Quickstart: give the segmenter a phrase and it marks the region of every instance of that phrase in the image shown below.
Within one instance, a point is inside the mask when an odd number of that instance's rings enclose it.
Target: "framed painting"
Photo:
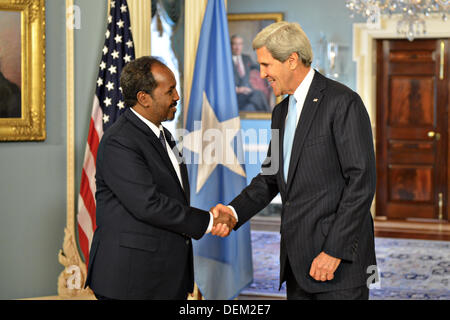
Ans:
[[[260,77],[259,68],[256,55],[252,47],[252,42],[255,37],[262,29],[271,24],[283,20],[283,13],[247,13],[243,14],[228,14],[228,23],[233,61],[235,83],[240,117],[244,119],[270,119],[272,110],[277,103],[281,101],[281,97],[276,98],[268,82]]]
[[[45,140],[46,136],[45,127],[45,17],[45,0],[0,0],[0,141],[22,141]]]

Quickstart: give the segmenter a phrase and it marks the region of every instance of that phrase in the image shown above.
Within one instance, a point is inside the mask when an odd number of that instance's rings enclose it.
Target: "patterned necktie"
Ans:
[[[160,130],[160,134],[159,139],[161,143],[162,144],[165,151],[167,152],[167,150],[166,141],[162,130]]]
[[[285,128],[283,142],[283,152],[284,174],[285,182],[287,183],[290,160],[293,142],[297,124],[297,114],[296,101],[295,97],[291,94],[289,101],[289,108]]]

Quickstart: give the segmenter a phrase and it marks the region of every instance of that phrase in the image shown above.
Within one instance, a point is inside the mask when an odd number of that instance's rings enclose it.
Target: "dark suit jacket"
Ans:
[[[253,62],[250,56],[242,54],[242,59],[245,71],[245,74],[242,78],[239,74],[237,67],[233,61],[233,67],[235,83],[236,87],[247,87],[252,89],[252,93],[246,94],[238,93],[237,96],[238,101],[239,111],[249,111],[270,112],[270,107],[268,101],[263,92],[253,87],[250,81],[250,72],[253,70],[259,70],[259,65]],[[261,79],[259,80],[266,81]]]
[[[0,118],[21,118],[21,92],[18,86],[10,81],[4,77],[4,76],[0,71]]]
[[[367,267],[376,264],[374,244],[373,221],[369,210],[375,193],[376,177],[374,151],[370,121],[362,101],[356,93],[341,84],[326,78],[316,71],[304,105],[294,138],[289,170],[288,181],[284,181],[283,172],[283,140],[285,121],[288,109],[288,97],[276,106],[272,114],[272,129],[279,130],[279,140],[271,140],[271,144],[279,143],[280,153],[272,156],[269,149],[268,157],[262,167],[262,173],[255,177],[247,188],[229,204],[235,208],[239,218],[237,228],[270,203],[274,196],[280,192],[283,203],[281,217],[280,284],[284,281],[284,269],[287,257],[300,287],[309,292],[324,292],[349,288],[365,285],[368,277]],[[322,251],[334,257],[342,259],[333,280],[325,282],[316,281],[308,275],[312,261]],[[269,169],[277,160],[280,168],[276,173],[271,173]]]
[[[115,299],[170,299],[179,298],[179,292],[193,292],[193,259],[191,238],[198,239],[204,235],[211,216],[206,212],[189,206],[189,185],[186,167],[183,163],[180,167],[184,188],[181,185],[167,153],[153,131],[129,109],[105,132],[98,148],[96,174],[96,198],[97,202],[96,219],[97,226],[91,246],[88,273],[86,283],[96,294]],[[165,130],[166,137],[170,136],[169,131]]]
[[[245,71],[245,73],[244,77],[240,77],[238,70],[235,64],[233,62],[233,66],[234,74],[235,84],[238,88],[243,86],[251,88],[250,79],[250,71],[254,69],[258,70],[259,72],[259,65],[254,63],[250,57],[250,56],[243,54],[242,55],[242,59]]]

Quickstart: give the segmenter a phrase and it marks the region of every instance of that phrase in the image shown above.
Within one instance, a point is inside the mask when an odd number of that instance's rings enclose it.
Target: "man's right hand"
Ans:
[[[231,231],[235,226],[237,222],[235,218],[231,209],[221,204],[217,205],[209,211],[214,215],[213,227],[210,233],[216,236],[225,237],[229,235]]]

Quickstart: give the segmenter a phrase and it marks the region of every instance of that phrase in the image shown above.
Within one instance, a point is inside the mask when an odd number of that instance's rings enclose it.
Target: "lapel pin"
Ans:
[[[313,101],[313,102],[317,102],[318,100],[318,98],[315,98]]]

